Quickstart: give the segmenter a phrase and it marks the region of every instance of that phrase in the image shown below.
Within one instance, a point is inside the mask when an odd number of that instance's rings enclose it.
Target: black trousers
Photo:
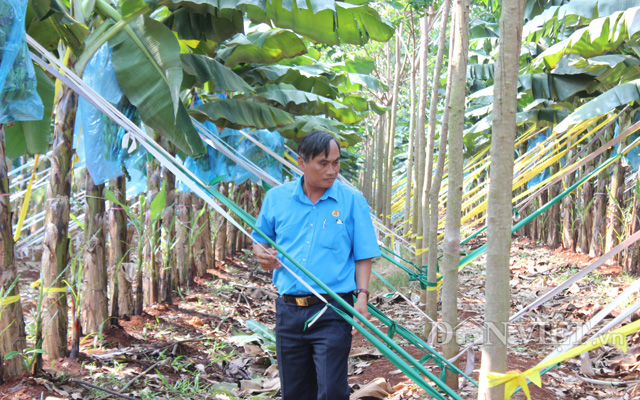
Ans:
[[[350,391],[347,380],[348,366],[348,357],[351,345],[351,332],[352,326],[332,309],[328,308],[322,316],[304,331],[305,322],[326,306],[324,302],[315,305],[304,307],[286,302],[280,296],[276,301],[276,347],[283,400],[349,400]],[[353,298],[350,294],[344,299],[353,306]],[[331,304],[341,309],[336,300],[331,300]]]

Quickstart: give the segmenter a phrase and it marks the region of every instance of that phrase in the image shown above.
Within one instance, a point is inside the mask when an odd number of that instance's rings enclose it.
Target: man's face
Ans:
[[[340,170],[340,151],[338,145],[333,141],[331,141],[329,154],[327,157],[323,151],[315,157],[310,159],[306,162],[300,157],[298,157],[298,164],[304,174],[304,178],[307,185],[311,188],[320,188],[327,189],[332,186]]]

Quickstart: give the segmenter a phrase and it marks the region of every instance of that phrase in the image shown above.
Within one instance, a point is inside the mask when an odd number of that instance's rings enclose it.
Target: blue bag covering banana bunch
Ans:
[[[26,42],[26,36],[24,20],[27,6],[27,0],[0,0],[0,123],[5,124],[17,121],[40,120],[43,116],[44,107],[38,93],[35,73]]]

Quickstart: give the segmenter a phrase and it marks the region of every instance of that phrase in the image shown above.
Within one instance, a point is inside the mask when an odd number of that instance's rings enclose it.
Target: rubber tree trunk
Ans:
[[[499,52],[497,57],[494,90],[491,154],[491,164],[488,203],[487,237],[492,239],[487,242],[487,255],[485,297],[486,301],[485,310],[484,335],[478,399],[502,400],[504,396],[504,385],[488,388],[487,373],[492,372],[505,373],[507,365],[507,342],[510,301],[510,292],[509,281],[510,277],[509,262],[511,242],[512,210],[512,189],[514,146],[516,131],[517,93],[519,62],[525,2],[521,0],[503,0],[500,24]]]
[[[363,194],[369,203],[372,199],[372,190],[373,168],[373,152],[372,135],[367,134],[364,139],[365,158],[364,167],[362,173],[363,178],[362,181]]]
[[[427,68],[428,61],[429,31],[430,22],[433,12],[432,6],[428,11],[420,20],[420,33],[421,37],[420,48],[420,87],[418,99],[418,112],[416,126],[416,153],[414,157],[416,161],[416,178],[415,176],[416,186],[414,189],[414,209],[413,230],[416,234],[416,265],[422,265],[422,256],[421,252],[423,235],[422,216],[423,211],[422,206],[422,200],[424,180],[425,164],[425,132],[426,110],[428,83]]]
[[[82,272],[82,285],[81,320],[83,331],[87,334],[101,332],[108,318],[107,275],[105,248],[105,213],[104,184],[95,185],[88,171],[85,175],[85,199],[86,203],[85,220],[85,239],[84,264]]]
[[[161,182],[161,168],[156,159],[150,159],[147,164],[147,191],[145,215],[144,254],[143,274],[144,274],[143,288],[144,304],[149,305],[157,303],[159,298],[159,287],[160,265],[158,258],[157,249],[160,239],[160,221],[150,221],[150,207],[153,200],[160,190]]]
[[[416,94],[415,90],[410,90],[410,114],[409,135],[407,151],[407,170],[406,181],[404,225],[403,230],[404,235],[408,235],[412,230],[412,214],[411,210],[413,187],[413,177],[415,146],[415,128],[416,112]],[[411,63],[410,82],[410,88],[415,88],[416,84],[416,79],[417,69],[416,64],[412,59]]]
[[[395,147],[395,136],[398,106],[399,94],[401,83],[401,77],[403,74],[403,65],[401,65],[401,40],[404,24],[402,20],[396,30],[395,41],[393,86],[391,106],[391,111],[389,117],[386,154],[386,166],[385,170],[386,174],[385,181],[387,184],[385,188],[386,192],[385,197],[386,201],[385,206],[385,220],[387,227],[391,227],[392,192],[393,166]]]
[[[176,224],[176,242],[174,254],[177,270],[177,285],[181,287],[184,286],[187,281],[187,266],[189,250],[189,236],[191,221],[190,213],[191,203],[191,192],[179,193],[178,214]]]
[[[175,238],[175,228],[176,212],[175,214],[177,195],[175,186],[175,176],[167,169],[163,167],[163,180],[166,186],[166,204],[162,214],[162,228],[161,232],[162,240],[162,258],[163,260],[160,272],[159,281],[159,300],[168,304],[172,303],[171,297],[173,285],[173,281],[176,275],[176,265],[172,248]],[[175,150],[172,144],[165,142],[165,146],[171,155],[175,154]]]
[[[376,189],[374,193],[376,216],[383,218],[383,206],[384,206],[382,197],[383,193],[382,189],[383,187],[384,171],[383,166],[384,168],[384,123],[385,119],[382,114],[378,119],[377,129],[375,135],[376,139],[375,144],[376,176]]]
[[[127,216],[125,211],[117,204],[109,204],[109,241],[110,245],[109,258],[109,270],[113,271],[111,279],[111,302],[110,313],[112,324],[117,323],[119,316],[132,315],[134,311],[133,294],[133,290],[131,282],[128,278],[127,269],[124,263],[127,263],[129,259],[129,242],[127,239]],[[111,181],[110,188],[119,202],[126,205],[126,176],[121,176]]]
[[[51,158],[51,169],[49,182],[47,188],[47,199],[45,207],[45,226],[43,243],[42,266],[42,284],[46,288],[63,288],[64,275],[69,259],[69,247],[68,230],[73,148],[72,150],[73,133],[77,103],[77,96],[72,90],[65,88],[56,106],[53,145],[53,152]],[[43,320],[44,333],[43,348],[51,359],[67,356],[67,335],[68,325],[66,292],[53,292],[45,293],[43,304],[44,315]]]
[[[447,201],[442,270],[443,279],[442,290],[442,320],[452,336],[448,336],[443,345],[444,358],[452,358],[458,353],[458,346],[456,336],[457,317],[458,311],[457,302],[458,268],[460,253],[460,235],[463,177],[463,140],[466,88],[466,73],[468,60],[469,26],[469,0],[455,0],[453,44],[453,56],[451,60],[451,75],[452,85],[449,105],[451,108],[449,116],[449,161],[448,196]],[[457,389],[457,375],[447,373],[446,382],[449,387]]]
[[[434,183],[426,182],[429,186],[429,209],[424,209],[425,214],[430,212],[429,224],[423,228],[428,232],[424,248],[428,248],[426,264],[428,268],[427,274],[429,282],[435,283],[437,279],[437,228],[439,212],[439,204],[438,200],[444,168],[448,130],[449,105],[446,104],[443,119],[443,124],[440,134],[440,145],[436,175]],[[428,134],[430,143],[434,142],[437,118],[437,107],[439,99],[440,79],[442,71],[446,41],[446,28],[448,23],[450,7],[450,0],[445,0],[442,5],[442,12],[436,62],[434,69],[432,90],[430,102]],[[437,321],[437,312],[438,292],[434,286],[427,289],[425,307],[425,312],[433,321]],[[433,326],[429,320],[425,320],[425,336],[429,335]],[[433,166],[428,163],[426,174],[430,174]],[[447,93],[450,97],[450,84],[448,79]],[[433,144],[431,152],[433,155]]]
[[[11,212],[9,180],[5,152],[5,138],[4,125],[0,124],[0,251],[0,282],[6,305],[0,305],[0,383],[8,378],[21,375],[25,371],[22,358],[17,356],[5,361],[4,356],[9,353],[15,351],[21,354],[26,347],[25,338],[25,328],[17,278],[17,269],[14,258],[14,250],[13,231],[11,221]]]

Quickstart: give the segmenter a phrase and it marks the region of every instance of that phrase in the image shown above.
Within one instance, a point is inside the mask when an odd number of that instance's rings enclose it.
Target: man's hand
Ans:
[[[280,262],[277,256],[277,250],[273,248],[268,248],[266,249],[262,246],[270,246],[267,244],[253,243],[253,249],[257,258],[257,260],[263,270],[267,271],[271,271],[280,267]]]
[[[354,305],[354,309],[364,316],[368,320],[370,315],[368,311],[367,298],[367,294],[363,292],[358,294],[357,300]],[[351,334],[355,336],[358,332],[355,327],[352,330]],[[355,322],[362,325],[357,318],[354,317]]]

